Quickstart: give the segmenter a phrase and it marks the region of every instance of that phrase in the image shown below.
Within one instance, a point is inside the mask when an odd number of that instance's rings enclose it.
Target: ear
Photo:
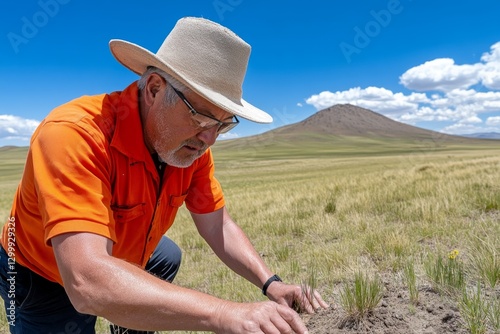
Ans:
[[[149,106],[153,105],[154,101],[158,97],[158,93],[162,87],[165,83],[164,79],[159,75],[155,73],[153,73],[148,77],[144,91],[144,97],[145,103]]]

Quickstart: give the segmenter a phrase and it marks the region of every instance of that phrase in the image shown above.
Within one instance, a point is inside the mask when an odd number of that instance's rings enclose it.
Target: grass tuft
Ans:
[[[488,312],[487,316],[488,320],[492,327],[495,331],[495,333],[500,333],[500,296],[495,296],[497,297],[492,297],[492,298],[488,303]]]
[[[355,274],[353,285],[346,284],[340,294],[340,304],[346,312],[349,319],[355,321],[359,321],[370,312],[374,310],[381,300],[383,296],[383,285],[379,278],[370,279],[368,276],[359,272]]]
[[[475,291],[470,291],[464,290],[462,296],[461,300],[459,300],[459,307],[462,318],[465,325],[469,330],[471,334],[481,334],[486,333],[487,328],[486,323],[488,315],[488,306],[485,302],[481,290],[480,283]]]
[[[493,243],[475,236],[472,248],[472,263],[475,270],[479,275],[482,280],[492,288],[494,288],[500,281],[500,255],[498,249],[498,244],[499,240],[494,240]]]
[[[452,296],[460,293],[464,289],[466,284],[464,267],[461,261],[458,257],[459,253],[458,250],[454,250],[445,257],[439,255],[435,257],[431,255],[424,264],[426,274],[431,281],[434,287],[438,292]]]
[[[334,214],[336,211],[336,204],[334,199],[331,199],[326,205],[324,211],[328,214]]]
[[[408,288],[410,297],[410,301],[413,305],[417,305],[419,301],[419,293],[417,281],[417,277],[415,272],[415,268],[413,259],[407,261],[404,266],[403,269],[403,277],[406,284]]]

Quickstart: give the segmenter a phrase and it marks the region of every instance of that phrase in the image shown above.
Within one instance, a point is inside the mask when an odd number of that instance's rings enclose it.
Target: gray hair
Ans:
[[[178,99],[177,95],[172,88],[172,86],[180,92],[185,93],[190,90],[186,86],[176,79],[169,74],[162,70],[152,66],[149,66],[138,81],[138,87],[140,91],[144,90],[148,78],[152,73],[156,73],[164,78],[168,84],[166,89],[164,102],[165,106],[172,106],[176,103],[176,99]]]

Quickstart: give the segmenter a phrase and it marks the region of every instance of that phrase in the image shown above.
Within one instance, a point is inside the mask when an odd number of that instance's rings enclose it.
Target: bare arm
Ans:
[[[234,271],[258,287],[262,287],[266,280],[274,274],[266,265],[242,230],[231,218],[225,207],[212,213],[206,214],[191,214],[200,234],[207,242],[219,258],[229,267]]]
[[[145,330],[201,330],[225,333],[242,333],[246,332],[265,333],[270,331],[289,332],[291,328],[298,333],[304,333],[306,330],[300,319],[275,303],[260,303],[244,304],[225,301],[206,294],[174,285],[159,279],[132,264],[111,256],[112,242],[106,238],[92,233],[68,233],[53,238],[52,243],[59,269],[61,273],[66,291],[72,303],[79,312],[102,316],[119,325],[130,328]]]
[[[191,214],[194,220],[200,234],[207,242],[221,260],[234,271],[248,280],[260,288],[274,274],[267,266],[257,252],[245,234],[237,224],[231,218],[225,207],[210,214]],[[294,302],[298,302],[301,309],[311,313],[316,309],[321,307],[325,308],[329,306],[316,291],[303,291],[302,286],[285,284],[278,282],[273,282],[269,287],[267,291],[267,296],[272,300],[285,305],[292,306]]]

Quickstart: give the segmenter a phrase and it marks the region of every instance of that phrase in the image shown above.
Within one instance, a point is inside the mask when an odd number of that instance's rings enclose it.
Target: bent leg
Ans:
[[[166,281],[172,282],[176,275],[180,267],[181,263],[182,252],[178,245],[166,236],[163,236],[147,264],[145,270]]]

